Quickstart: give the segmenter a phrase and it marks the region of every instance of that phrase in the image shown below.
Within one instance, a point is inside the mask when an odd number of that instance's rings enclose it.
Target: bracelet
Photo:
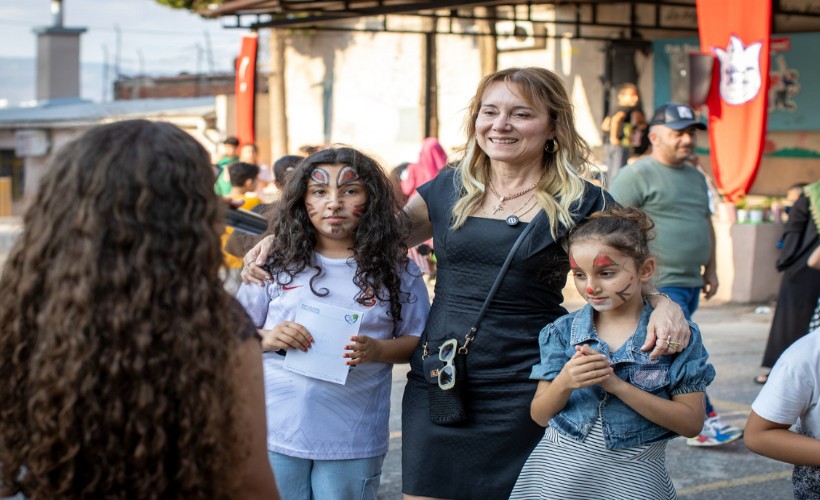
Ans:
[[[657,291],[655,292],[651,292],[645,295],[645,297],[660,296],[664,297],[670,300],[672,300],[667,294],[662,292]]]

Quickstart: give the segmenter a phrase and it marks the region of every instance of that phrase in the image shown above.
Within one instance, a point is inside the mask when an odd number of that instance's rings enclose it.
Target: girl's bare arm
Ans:
[[[744,442],[747,447],[757,454],[781,461],[797,465],[820,466],[820,440],[814,438],[789,431],[790,425],[776,423],[763,418],[752,411],[747,422],[744,432]]]

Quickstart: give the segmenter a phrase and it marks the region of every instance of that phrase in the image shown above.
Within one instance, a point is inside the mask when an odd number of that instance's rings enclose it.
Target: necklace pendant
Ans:
[[[505,220],[506,224],[512,227],[512,226],[516,226],[519,222],[519,217],[514,214],[508,216]]]
[[[500,211],[503,207],[503,202],[499,202],[499,204],[494,207],[492,213],[495,214]]]

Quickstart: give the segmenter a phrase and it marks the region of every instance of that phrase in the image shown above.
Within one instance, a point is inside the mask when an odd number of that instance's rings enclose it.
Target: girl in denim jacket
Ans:
[[[518,479],[511,498],[603,498],[646,499],[675,498],[676,494],[665,466],[665,442],[678,435],[693,436],[700,432],[704,416],[704,391],[715,375],[696,325],[690,323],[692,335],[689,346],[677,354],[653,359],[640,349],[646,337],[650,308],[641,297],[641,286],[649,281],[655,269],[655,259],[649,255],[648,243],[654,223],[640,209],[616,207],[593,215],[570,233],[568,253],[576,287],[588,303],[582,310],[563,316],[540,332],[541,363],[533,367],[531,377],[540,381],[531,405],[531,416],[536,423],[547,427],[544,437],[531,454]]]

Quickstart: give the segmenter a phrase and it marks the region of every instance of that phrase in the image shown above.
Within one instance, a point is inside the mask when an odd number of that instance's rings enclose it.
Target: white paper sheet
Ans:
[[[350,342],[351,337],[358,334],[363,314],[362,312],[332,306],[313,301],[302,301],[295,317],[295,322],[304,326],[311,334],[315,341],[307,352],[292,349],[288,351],[283,365],[285,369],[310,377],[344,385],[349,369],[348,358],[344,358],[345,348]]]

